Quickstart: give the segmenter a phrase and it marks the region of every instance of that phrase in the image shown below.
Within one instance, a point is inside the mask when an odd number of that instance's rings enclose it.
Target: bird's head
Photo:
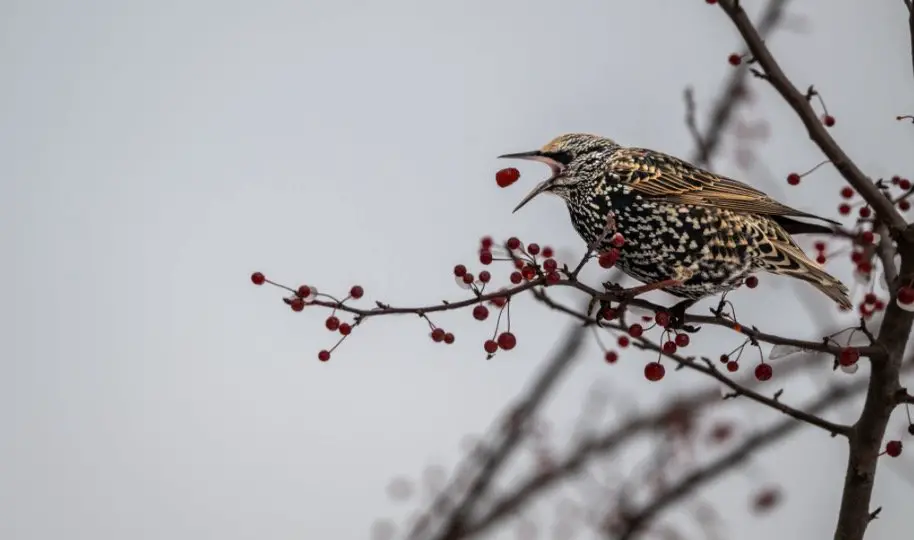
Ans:
[[[592,177],[605,166],[605,155],[619,146],[613,140],[595,135],[579,133],[570,133],[557,137],[538,150],[501,155],[497,157],[539,161],[548,165],[552,173],[550,177],[540,183],[524,197],[514,210],[515,212],[541,193],[547,192],[555,194],[567,199],[579,183]]]

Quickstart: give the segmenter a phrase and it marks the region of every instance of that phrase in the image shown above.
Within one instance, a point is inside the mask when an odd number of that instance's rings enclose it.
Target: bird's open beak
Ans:
[[[552,159],[546,156],[541,151],[537,150],[533,151],[509,154],[498,156],[499,159],[519,159],[537,161],[547,164],[550,168],[552,172],[552,176],[541,182],[528,193],[515,208],[512,213],[516,212],[534,198],[538,195],[550,189],[554,183],[555,178],[561,173],[564,167],[559,163]]]

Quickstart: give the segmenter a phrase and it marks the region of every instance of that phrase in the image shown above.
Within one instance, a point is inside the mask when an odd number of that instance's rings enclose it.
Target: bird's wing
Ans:
[[[764,193],[738,181],[712,173],[694,166],[683,160],[660,152],[639,148],[620,148],[613,152],[607,162],[607,172],[618,181],[630,186],[634,192],[646,197],[662,199],[668,202],[716,207],[739,212],[776,216],[796,216],[816,219],[838,224],[838,222],[789,207],[776,201]]]

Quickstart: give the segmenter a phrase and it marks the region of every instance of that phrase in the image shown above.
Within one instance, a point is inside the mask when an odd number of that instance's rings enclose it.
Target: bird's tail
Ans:
[[[841,281],[828,273],[820,266],[806,256],[801,249],[794,245],[790,246],[780,245],[777,250],[781,256],[768,258],[766,266],[766,270],[773,273],[793,277],[808,282],[830,298],[843,308],[851,310],[853,306],[849,297],[849,290]]]

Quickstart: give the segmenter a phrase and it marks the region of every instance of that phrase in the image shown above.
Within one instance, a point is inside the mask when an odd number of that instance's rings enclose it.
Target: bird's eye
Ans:
[[[561,151],[554,151],[546,154],[546,157],[555,161],[563,165],[568,165],[572,160],[572,156],[569,152]]]

